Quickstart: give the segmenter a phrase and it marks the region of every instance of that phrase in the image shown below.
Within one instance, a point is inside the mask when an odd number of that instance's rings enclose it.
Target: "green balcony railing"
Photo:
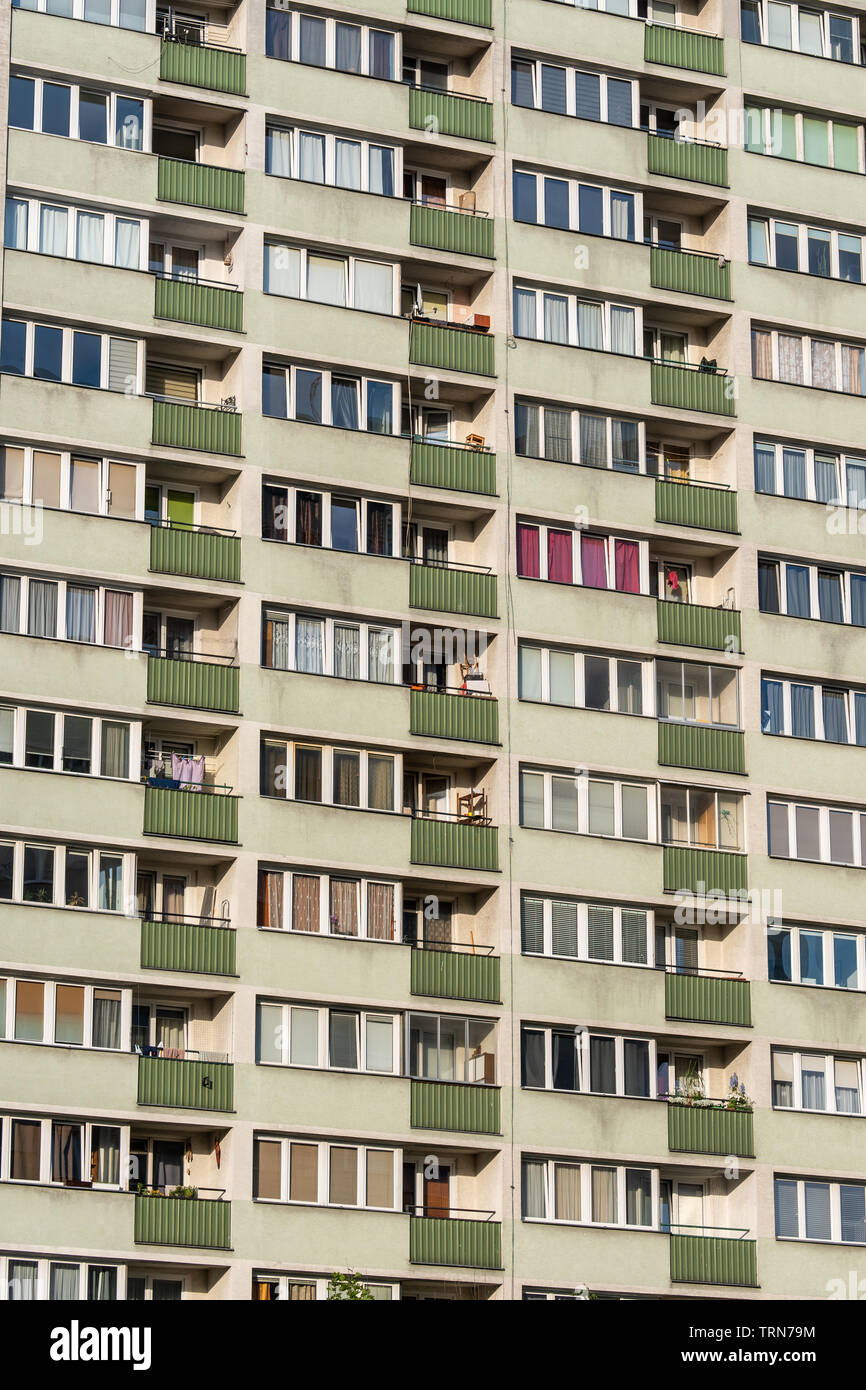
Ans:
[[[175,788],[146,785],[145,790],[144,815],[144,833],[170,837],[230,843],[238,843],[237,808],[239,798],[230,794],[213,792],[209,789],[197,792]]]
[[[152,442],[157,445],[237,456],[241,455],[241,416],[238,412],[200,405],[153,399]]]
[[[656,521],[730,533],[737,533],[737,492],[728,489],[656,478],[655,491],[655,507]]]
[[[226,1250],[231,1249],[231,1203],[223,1200],[196,1198],[179,1198],[159,1195],[135,1194],[134,1240],[138,1244],[191,1247]]]
[[[236,968],[236,931],[225,925],[207,925],[194,920],[167,921],[143,919],[141,929],[141,968],[204,974],[234,976]]]
[[[412,1080],[411,1085],[410,1119],[411,1127],[454,1132],[478,1133],[491,1135],[500,1133],[500,1092],[498,1087],[466,1083]]]
[[[645,29],[644,59],[648,62],[653,62],[717,76],[725,76],[724,42],[720,37],[705,34],[695,31],[671,26],[648,24]]]
[[[137,1101],[139,1105],[227,1112],[234,1110],[233,1081],[233,1064],[226,1062],[207,1062],[200,1060],[139,1056],[138,1061],[138,1084]]]
[[[751,1027],[750,981],[742,979],[711,975],[678,973],[670,971],[665,974],[665,1018],[687,1021],[734,1025],[740,1027]]]
[[[411,993],[436,998],[456,999],[473,1002],[496,1003],[500,1001],[500,957],[455,950],[429,945],[424,948],[413,948],[411,954]]]
[[[748,890],[748,868],[746,855],[734,852],[667,845],[663,849],[663,873],[664,891],[673,893],[686,892],[701,895],[709,893],[724,894],[746,894]]]
[[[728,1109],[721,1106],[668,1102],[668,1147],[673,1152],[732,1155],[739,1157],[754,1157],[753,1113],[749,1110]]]
[[[477,26],[490,28],[492,24],[492,0],[407,0],[407,12],[459,23],[472,24]]]
[[[239,670],[237,666],[222,665],[210,662],[148,655],[147,698],[149,703],[236,714],[239,709]]]
[[[758,1287],[756,1251],[756,1241],[744,1238],[720,1237],[686,1234],[672,1234],[670,1238],[670,1279],[674,1282],[727,1285],[734,1287]]]
[[[155,277],[154,317],[194,325],[235,332],[243,332],[243,293],[239,290],[197,281]]]
[[[494,355],[494,339],[487,334],[470,329],[413,321],[410,326],[410,362],[415,365],[427,366],[458,372],[494,376],[495,372]]]
[[[410,457],[410,481],[415,485],[441,488],[455,491],[470,492],[492,496],[496,494],[496,454],[485,450],[446,444],[412,440]]]
[[[672,766],[745,775],[745,749],[743,732],[659,720],[658,729],[658,763],[663,766]]]
[[[501,1268],[501,1222],[455,1217],[428,1217],[411,1215],[409,1260],[412,1264],[452,1266],[494,1270]]]
[[[716,371],[706,371],[664,361],[652,361],[651,366],[651,401],[655,404],[686,410],[732,416],[736,415],[735,378]]]
[[[497,581],[495,575],[436,564],[413,564],[409,571],[409,603],[411,607],[494,618],[497,611]]]
[[[499,743],[498,714],[498,702],[491,697],[458,693],[451,694],[432,691],[410,690],[410,733],[430,737],[492,743]]]
[[[241,582],[241,539],[232,534],[180,526],[153,525],[151,531],[150,556],[150,569],[160,573],[227,582]]]
[[[411,863],[494,872],[499,869],[498,852],[498,827],[474,822],[454,819],[432,819],[418,816],[413,818],[411,828]]]
[[[233,50],[196,44],[187,44],[172,40],[162,40],[160,56],[160,79],[236,95],[244,95],[246,91],[246,55]]]
[[[648,132],[648,169],[650,173],[723,187],[727,186],[727,149],[716,145],[676,139]]]
[[[493,108],[491,103],[481,100],[453,94],[413,87],[409,91],[409,124],[411,128],[422,130],[430,134],[462,137],[488,142],[493,142]]]
[[[677,292],[727,300],[731,299],[730,263],[725,258],[652,245],[650,253],[650,277],[652,286]]]
[[[410,213],[410,244],[429,248],[492,259],[494,255],[494,224],[492,218],[443,208],[413,204]]]
[[[660,600],[657,603],[657,629],[659,642],[664,642],[730,652],[739,652],[741,648],[741,616],[738,610]]]
[[[158,156],[157,198],[161,200],[235,214],[244,213],[244,175],[243,171],[162,156]]]

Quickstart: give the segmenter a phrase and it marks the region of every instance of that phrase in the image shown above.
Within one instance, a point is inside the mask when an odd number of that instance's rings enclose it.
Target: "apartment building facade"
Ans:
[[[866,1290],[866,908],[866,751],[866,337],[863,333],[866,9],[757,0],[600,0],[591,8],[548,0],[431,0],[156,6],[152,0],[5,0],[5,219],[0,347],[0,1298],[313,1300],[326,1297],[333,1274],[356,1272],[374,1299],[843,1298]]]

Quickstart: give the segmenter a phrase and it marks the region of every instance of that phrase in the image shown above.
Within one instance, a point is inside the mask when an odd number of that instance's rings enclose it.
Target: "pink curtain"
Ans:
[[[524,524],[517,524],[517,571],[519,576],[539,578],[540,574],[539,545],[539,532],[538,527]]]
[[[639,548],[638,543],[615,540],[615,584],[618,591],[637,594],[640,590],[639,583]]]
[[[552,530],[548,530],[548,577],[551,581],[571,584],[573,580],[572,553],[572,532]]]
[[[605,543],[603,539],[596,537],[581,536],[581,557],[582,581],[585,586],[600,588],[607,588],[607,579],[605,557]]]

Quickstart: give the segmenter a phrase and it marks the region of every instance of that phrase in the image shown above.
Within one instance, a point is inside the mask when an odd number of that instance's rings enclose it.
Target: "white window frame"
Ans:
[[[833,8],[826,9],[816,4],[808,4],[801,6],[797,3],[787,4],[791,18],[791,47],[769,44],[769,13],[768,0],[757,0],[761,40],[762,46],[773,47],[776,51],[800,53],[799,40],[799,12],[801,8],[812,14],[820,15],[821,25],[822,55],[815,55],[805,50],[805,56],[822,57],[829,60],[840,61],[832,58],[829,23],[831,17],[843,19],[851,23],[853,59],[853,63],[844,66],[854,66],[861,65],[860,50],[860,27],[858,15],[848,12],[838,11]]]
[[[567,412],[570,416],[572,465],[598,467],[594,462],[585,464],[582,458],[580,424],[581,416],[603,420],[605,424],[605,439],[606,461],[604,466],[608,471],[630,475],[647,474],[647,453],[646,422],[641,419],[636,420],[624,414],[612,415],[601,410],[581,409],[562,404],[548,403],[520,398],[518,402],[524,409],[537,411],[537,426],[539,445],[543,448],[545,437],[544,411],[549,408],[560,413]],[[613,425],[615,420],[637,425],[638,433],[638,470],[614,466],[613,458]],[[520,457],[538,457],[547,461],[560,462],[548,459],[547,455],[524,455]]]
[[[817,1049],[810,1051],[775,1046],[771,1051],[771,1095],[772,1107],[779,1110],[819,1114],[831,1114],[862,1117],[866,1114],[866,1059],[862,1056],[829,1052],[823,1053]],[[836,1104],[836,1066],[838,1062],[855,1064],[857,1071],[857,1092],[859,1109],[853,1112],[838,1110]],[[817,1058],[823,1063],[825,1106],[821,1110],[803,1105],[803,1078],[804,1060]],[[775,1059],[780,1056],[791,1057],[793,1070],[793,1085],[792,1104],[788,1106],[777,1106],[775,1098]]]
[[[724,851],[736,854],[747,854],[746,794],[736,789],[721,789],[710,786],[699,786],[665,780],[658,783],[659,806],[658,819],[660,843]],[[688,837],[686,841],[662,839],[663,818],[662,813],[662,801],[666,787],[674,788],[686,795],[686,810],[685,825]],[[714,800],[715,845],[708,845],[701,841],[692,842],[692,826],[691,799],[693,795],[705,796],[709,794]],[[742,837],[743,843],[738,846],[721,844],[719,832],[724,821],[720,803],[722,799],[739,802]]]
[[[308,1137],[261,1132],[256,1134],[254,1142],[279,1142],[281,1149],[281,1199],[256,1197],[254,1201],[272,1205],[281,1204],[303,1207],[328,1207],[339,1210],[401,1211],[402,1206],[402,1149],[389,1143],[365,1143],[347,1139],[318,1140]],[[312,1202],[290,1197],[290,1152],[292,1143],[317,1146],[318,1160],[317,1200]],[[351,1148],[357,1151],[357,1202],[353,1204],[333,1203],[329,1201],[330,1152],[332,1148]],[[390,1151],[393,1155],[394,1187],[394,1202],[392,1207],[369,1207],[366,1201],[367,1151]]]
[[[335,672],[335,627],[351,627],[359,632],[359,671],[358,680],[369,682],[369,637],[374,632],[386,632],[390,634],[393,647],[392,678],[391,685],[402,685],[402,673],[399,659],[401,632],[399,628],[354,617],[345,618],[300,610],[280,610],[276,608],[264,607],[263,621],[287,622],[289,626],[289,642],[290,666],[286,668],[262,664],[263,669],[303,674],[315,674],[346,679]],[[299,672],[295,663],[296,655],[296,618],[319,622],[322,628],[323,669],[321,673]],[[380,685],[387,683],[375,682]]]
[[[258,927],[262,931],[279,931],[296,934],[306,939],[313,935],[351,941],[356,940],[376,941],[388,945],[400,944],[402,938],[403,882],[374,876],[358,878],[359,892],[358,922],[359,928],[358,936],[331,930],[330,913],[330,885],[332,877],[342,880],[353,876],[320,871],[315,869],[305,870],[261,863],[259,871],[283,874],[283,919],[279,927]],[[296,932],[292,922],[293,880],[295,874],[303,878],[319,878],[320,927],[317,933],[300,930]],[[394,904],[394,934],[392,938],[375,938],[367,935],[369,887],[371,885],[383,884],[392,888]]]
[[[640,85],[636,79],[625,73],[607,72],[582,62],[568,63],[559,58],[535,57],[517,51],[511,53],[511,62],[532,65],[533,105],[532,109],[555,115],[566,115],[577,119],[576,100],[576,76],[578,72],[599,78],[600,106],[599,121],[590,123],[610,123],[608,117],[608,84],[610,80],[630,83],[632,126],[617,126],[622,129],[637,129],[639,125]],[[555,68],[565,72],[566,112],[553,112],[542,106],[542,70],[545,66]],[[509,82],[512,69],[509,68]]]
[[[581,539],[585,534],[588,539],[601,539],[605,545],[606,575],[608,582],[607,589],[593,587],[594,591],[618,593],[632,598],[649,594],[649,542],[636,537],[613,533],[600,534],[596,531],[587,531],[571,526],[540,522],[532,518],[525,519],[518,516],[518,524],[536,528],[539,534],[539,579],[548,582],[548,531],[561,532],[570,530],[572,534],[572,586],[582,588]],[[638,545],[640,584],[638,595],[626,590],[619,591],[611,581],[615,579],[615,546],[617,541]]]
[[[521,1044],[524,1030],[543,1034],[545,1050],[545,1083],[543,1088],[527,1085],[521,1080],[521,1088],[532,1091],[541,1089],[562,1095],[604,1095],[621,1099],[652,1100],[664,1099],[656,1095],[656,1082],[658,1063],[658,1046],[656,1038],[641,1036],[635,1033],[616,1033],[600,1028],[591,1028],[581,1024],[555,1026],[529,1021],[521,1023]],[[615,1092],[596,1092],[591,1089],[591,1068],[590,1041],[594,1038],[613,1040],[615,1045]],[[575,1040],[577,1089],[573,1090],[553,1087],[553,1034],[566,1034],[573,1031]],[[625,1091],[625,1058],[624,1045],[626,1041],[647,1044],[649,1096],[637,1096]]]
[[[657,801],[654,783],[618,774],[575,773],[573,768],[550,769],[529,765],[520,765],[522,799],[522,778],[526,775],[537,775],[543,777],[543,827],[525,827],[554,830],[558,833],[586,835],[606,839],[626,840],[622,833],[622,793],[624,788],[642,788],[646,791],[647,839],[633,840],[628,836],[628,843],[651,844],[660,842],[657,837],[660,827],[657,814]],[[614,791],[614,833],[610,835],[589,828],[589,790],[591,784],[610,784]],[[577,831],[552,826],[553,786],[554,778],[563,778],[577,783],[576,791]]]
[[[267,738],[262,740],[263,744],[280,745],[285,748],[286,787],[285,800],[294,801],[295,761],[295,752],[297,748],[318,750],[321,755],[321,772],[322,800],[317,802],[298,801],[298,805],[313,805],[332,806],[339,810],[362,811],[371,811],[378,814],[400,814],[403,754],[384,749],[355,747],[344,744],[324,744],[315,740]],[[359,787],[362,802],[359,806],[348,806],[333,801],[334,752],[345,752],[359,755]],[[384,810],[369,806],[369,785],[368,762],[370,754],[392,759],[394,773],[393,794],[393,810]],[[276,795],[269,799],[283,799]]]
[[[775,112],[794,117],[796,142],[795,162],[807,163],[810,167],[834,170],[834,125],[837,120],[840,126],[853,127],[857,131],[858,169],[853,170],[843,167],[838,171],[850,174],[866,172],[866,150],[864,146],[864,123],[822,114],[814,118],[826,123],[827,128],[828,162],[816,164],[805,159],[804,112],[787,107],[783,108],[766,106],[761,103],[746,102],[744,109],[744,151],[748,154],[758,154],[790,160],[792,158],[775,152],[773,147]],[[749,148],[749,138],[754,127],[751,114],[756,111],[761,113],[761,136],[763,149],[759,151]]]
[[[866,993],[866,933],[854,930],[827,928],[805,924],[790,924],[786,922],[769,920],[767,928],[787,933],[789,940],[791,981],[772,978],[768,983],[783,985],[793,984],[820,989],[839,990],[845,994]],[[857,983],[853,988],[837,985],[835,981],[835,964],[834,945],[836,936],[854,940],[856,947],[857,969]],[[822,983],[802,979],[800,940],[801,931],[812,937],[818,936],[822,937]]]
[[[16,1264],[36,1265],[36,1300],[48,1301],[50,1291],[50,1275],[52,1265],[68,1266],[73,1265],[79,1269],[78,1279],[79,1298],[86,1301],[89,1271],[92,1268],[102,1269],[111,1268],[117,1271],[117,1302],[125,1300],[127,1287],[127,1266],[111,1259],[82,1261],[80,1257],[58,1254],[50,1259],[40,1255],[31,1255],[26,1250],[19,1255],[0,1256],[0,1301],[17,1301],[10,1299],[8,1289],[11,1267]]]
[[[350,368],[345,370],[331,369],[313,365],[287,364],[265,360],[262,366],[272,372],[281,371],[285,374],[286,388],[287,416],[265,417],[298,420],[295,413],[297,397],[296,379],[298,370],[320,375],[322,385],[322,417],[320,421],[307,421],[300,418],[299,423],[333,427],[332,408],[332,377],[351,379],[358,384],[358,424],[355,432],[367,432],[367,385],[371,382],[392,387],[392,419],[394,428],[391,435],[375,433],[383,438],[400,437],[401,413],[400,383],[388,379],[387,375],[377,376]]]
[[[611,313],[614,308],[633,314],[634,329],[635,357],[640,357],[639,348],[642,342],[643,330],[643,308],[639,305],[616,300],[601,299],[593,295],[561,290],[553,286],[540,286],[515,280],[513,284],[513,292],[532,293],[535,300],[536,331],[531,340],[561,347],[566,346],[585,350],[611,352]],[[578,306],[581,302],[601,309],[602,327],[602,349],[588,348],[579,342],[578,327]],[[567,342],[563,344],[544,338],[544,303],[546,297],[567,301]]]
[[[101,774],[102,732],[103,723],[125,724],[129,730],[129,763],[126,778],[106,778],[113,781],[139,780],[141,729],[141,723],[126,719],[66,709],[13,704],[4,700],[0,708],[13,712],[13,763],[4,765],[34,771],[50,771],[67,776],[85,776],[101,778],[107,775]],[[26,716],[29,711],[54,715],[53,766],[49,769],[28,768],[26,762]],[[63,769],[64,726],[66,717],[90,719],[91,725],[91,770],[88,774]]]
[[[265,253],[270,247],[298,253],[299,259],[299,282],[300,292],[298,296],[282,295],[272,289],[265,292],[277,298],[296,298],[313,303],[325,304],[330,307],[341,307],[355,309],[355,275],[358,262],[371,263],[390,270],[392,278],[392,306],[390,311],[395,317],[399,314],[400,268],[397,263],[382,260],[372,254],[348,253],[330,248],[311,247],[270,236],[265,238]],[[345,302],[343,306],[333,306],[330,302],[316,299],[307,294],[308,262],[311,256],[342,262],[343,267]],[[359,312],[378,312],[360,308]]]
[[[401,1013],[385,1009],[369,1009],[350,1006],[322,1006],[306,1000],[286,1002],[264,998],[257,1001],[257,1024],[261,1018],[263,1008],[282,1010],[279,1031],[282,1054],[282,1061],[269,1061],[260,1057],[255,1058],[258,1065],[274,1067],[280,1066],[303,1070],[317,1070],[358,1073],[380,1076],[399,1076],[401,1072],[402,1043],[401,1036]],[[354,1068],[332,1065],[330,1057],[330,1020],[332,1014],[345,1014],[355,1017],[355,1038],[358,1066]],[[317,1014],[317,1063],[296,1063],[291,1060],[293,1010]],[[390,1070],[384,1071],[367,1065],[367,1024],[387,1020],[392,1026],[392,1065]]]
[[[792,558],[769,555],[759,552],[759,561],[776,566],[779,609],[772,612],[777,616],[790,616],[818,622],[839,622],[834,619],[821,617],[820,609],[818,579],[819,573],[839,575],[842,608],[842,625],[852,625],[851,580],[852,574],[857,578],[866,577],[866,572],[844,569],[832,563],[817,564]],[[787,576],[782,567],[807,570],[809,579],[809,611],[807,615],[789,614],[787,607]],[[759,610],[767,613],[772,610]]]
[[[49,384],[77,385],[79,389],[94,389],[108,391],[112,389],[109,384],[110,350],[112,341],[136,344],[136,378],[134,395],[141,395],[141,387],[144,353],[144,341],[97,329],[72,327],[61,324],[45,323],[38,319],[23,318],[16,313],[3,316],[3,324],[10,322],[24,323],[26,332],[25,369],[21,376],[26,379],[45,380],[34,376],[35,346],[35,331],[37,327],[57,329],[62,333],[61,381]],[[74,338],[77,333],[100,339],[101,347],[99,386],[88,385],[73,383],[73,352]],[[15,372],[8,375],[20,375]]]
[[[757,381],[769,380],[784,385],[790,385],[861,398],[866,396],[866,387],[862,393],[845,391],[841,384],[844,379],[842,349],[847,348],[866,355],[866,344],[829,336],[808,334],[794,330],[790,332],[753,325],[751,333],[767,335],[771,338],[772,376],[768,378],[755,375],[753,362],[753,379]],[[834,350],[834,371],[836,384],[831,387],[819,387],[814,384],[812,378],[812,344],[831,345]],[[779,340],[780,336],[799,340],[801,344],[801,359],[802,381],[790,381],[780,376],[780,361]]]
[[[795,1241],[824,1244],[842,1244],[841,1207],[841,1186],[861,1188],[865,1185],[860,1181],[842,1182],[837,1179],[831,1179],[824,1175],[806,1178],[794,1177],[784,1173],[774,1173],[774,1200],[775,1198],[775,1184],[779,1181],[797,1184],[798,1210],[798,1236],[782,1236],[776,1231],[774,1218],[774,1235],[776,1240],[791,1242]],[[830,1205],[831,1231],[830,1237],[826,1239],[806,1234],[805,1183],[829,1187]],[[845,1241],[845,1245],[862,1243]]]
[[[148,238],[149,220],[139,215],[101,208],[68,203],[61,199],[51,199],[24,193],[6,192],[6,204],[17,203],[27,206],[27,237],[25,246],[7,246],[8,249],[53,257],[56,253],[41,251],[40,242],[41,211],[43,207],[64,210],[67,215],[67,241],[64,256],[83,264],[97,264],[121,269],[147,271],[148,265]],[[101,261],[93,262],[77,258],[77,220],[80,213],[100,216],[103,220],[103,255]],[[115,259],[117,222],[135,223],[139,229],[139,264],[135,267],[117,267]]]
[[[123,586],[92,582],[85,577],[76,580],[60,578],[50,575],[17,573],[3,568],[0,572],[0,577],[18,579],[20,583],[19,596],[19,622],[18,635],[33,636],[34,640],[46,641],[57,640],[73,640],[79,645],[90,647],[102,647],[111,651],[123,651],[127,648],[109,646],[104,640],[105,622],[105,592],[131,592]],[[67,590],[70,585],[75,588],[87,588],[95,591],[95,625],[96,637],[94,642],[77,643],[77,639],[66,638],[66,612]],[[57,585],[57,626],[53,636],[43,637],[28,633],[29,601],[29,585],[31,581],[39,583],[51,583]],[[143,610],[143,591],[132,591],[132,607],[131,646],[128,650],[140,650],[141,619]]]
[[[389,150],[393,157],[393,197],[402,198],[403,160],[403,146],[389,143],[387,139],[379,139],[360,136],[348,131],[327,131],[304,125],[290,125],[274,120],[267,120],[266,130],[286,131],[291,135],[290,150],[290,172],[288,176],[270,173],[268,177],[287,177],[298,182],[311,182],[298,177],[299,162],[300,134],[311,135],[323,139],[325,147],[323,182],[316,181],[315,186],[338,188],[341,193],[369,192],[369,171],[370,149],[374,147]],[[359,145],[361,150],[361,169],[360,188],[345,187],[336,183],[336,140]],[[389,196],[377,193],[373,196]]]
[[[589,709],[594,713],[627,713],[638,718],[655,718],[654,679],[653,662],[651,658],[622,652],[610,652],[579,648],[553,647],[527,640],[519,643],[520,651],[531,650],[539,652],[541,657],[541,704],[555,703],[550,700],[550,660],[551,652],[561,655],[572,655],[574,659],[574,681],[575,705],[560,705],[556,701],[556,707]],[[586,656],[609,661],[610,708],[605,711],[586,705],[585,682],[585,660]],[[640,666],[642,707],[639,715],[630,710],[620,711],[618,701],[619,694],[617,664],[621,661]],[[527,696],[521,693],[520,700],[529,700]]]
[[[313,494],[319,497],[322,510],[322,542],[321,549],[334,549],[332,542],[332,498],[355,501],[358,506],[358,549],[354,551],[338,549],[338,553],[368,555],[369,505],[374,504],[380,506],[390,506],[392,514],[392,556],[374,556],[373,558],[401,558],[400,540],[402,525],[402,503],[350,492],[324,488],[314,482],[307,486],[264,476],[263,485],[287,492],[286,544],[309,544],[297,541],[297,494]]]
[[[772,858],[783,858],[804,863],[820,863],[835,867],[866,868],[866,856],[863,851],[866,840],[866,809],[855,806],[840,804],[820,804],[801,799],[789,799],[768,794],[768,852]],[[848,862],[831,859],[830,812],[851,815],[853,859]],[[798,854],[796,812],[797,808],[818,813],[819,855],[817,859],[807,858]],[[783,856],[778,851],[772,852],[769,843],[769,805],[785,807],[787,812],[788,832],[788,856]]]
[[[79,132],[80,92],[98,93],[107,97],[107,122],[105,142],[83,141],[87,144],[103,148],[127,148],[116,141],[117,99],[140,101],[143,113],[141,149],[134,149],[130,153],[148,153],[152,151],[153,104],[151,98],[133,93],[100,90],[96,84],[78,83],[59,77],[41,77],[28,72],[20,73],[14,72],[12,76],[21,77],[34,83],[33,127],[10,127],[14,129],[29,129],[36,133],[42,133],[43,89],[45,85],[67,87],[70,92],[70,106],[69,135],[54,138],[81,139]]]
[[[766,262],[750,260],[750,264],[770,268],[776,268],[776,226],[792,227],[796,229],[798,265],[795,273],[807,274],[816,279],[835,279],[844,284],[863,283],[866,266],[866,237],[863,232],[821,226],[816,223],[794,221],[775,215],[749,212],[748,223],[761,222],[767,227],[768,257]],[[861,242],[860,255],[861,281],[849,281],[840,277],[839,251],[839,235],[848,236]],[[810,231],[826,232],[829,238],[831,272],[829,277],[818,276],[809,270],[809,235]]]
[[[543,925],[543,949],[541,953],[527,950],[521,945],[521,954],[531,957],[581,961],[594,964],[623,965],[638,969],[655,969],[655,942],[656,916],[654,908],[603,901],[580,900],[525,891],[521,896],[521,929],[524,898],[542,901]],[[553,951],[553,902],[565,902],[575,905],[577,916],[578,955],[573,957]],[[588,914],[591,907],[605,907],[613,912],[613,957],[609,960],[589,955],[588,930]],[[622,950],[622,915],[624,911],[642,911],[646,917],[647,947],[647,958],[645,962],[624,961]]]
[[[616,1229],[646,1231],[659,1231],[659,1200],[660,1174],[657,1168],[637,1163],[622,1164],[615,1161],[575,1159],[570,1157],[560,1158],[545,1158],[539,1155],[524,1153],[521,1157],[521,1188],[523,1183],[524,1165],[528,1163],[545,1164],[544,1193],[545,1215],[541,1217],[521,1215],[522,1221],[533,1224],[545,1224],[602,1229]],[[591,1219],[592,1205],[592,1169],[615,1169],[617,1188],[617,1220],[613,1222],[596,1222]],[[580,1207],[582,1215],[578,1221],[556,1217],[555,1196],[555,1171],[557,1167],[579,1168],[580,1172]],[[627,1222],[627,1172],[649,1173],[651,1178],[650,1208],[652,1219],[649,1225]]]
[[[390,79],[376,78],[376,80],[399,81],[402,64],[403,34],[398,30],[392,30],[388,26],[359,21],[353,13],[335,16],[316,11],[309,11],[300,5],[290,10],[290,57],[287,61],[300,63],[300,23],[301,17],[324,21],[326,42],[324,69],[340,72],[343,76],[376,76],[370,72],[370,35],[375,32],[388,34],[393,39],[393,75]],[[359,29],[361,33],[361,73],[348,72],[336,66],[336,26],[337,22]],[[268,8],[281,9],[285,12],[285,7],[268,4]],[[320,64],[310,65],[318,69]]]
[[[635,236],[632,244],[639,244],[640,240],[638,233],[643,223],[643,194],[640,190],[625,188],[559,173],[554,170],[514,166],[512,173],[535,178],[536,212],[534,221],[525,225],[549,227],[544,218],[544,183],[546,179],[566,184],[568,189],[569,223],[568,231],[580,231],[579,204],[581,187],[597,188],[602,194],[602,236],[619,241],[626,239],[612,237],[612,199],[614,195],[630,197],[633,203]],[[513,178],[509,195],[511,202],[511,214],[514,218],[513,187]],[[554,226],[551,230],[566,230]],[[595,235],[588,231],[584,231],[584,235]],[[569,0],[559,0],[561,4]]]
[[[132,1010],[132,989],[111,985],[110,988],[121,996],[120,1046],[116,1049],[97,1047],[93,1042],[93,1007],[94,991],[108,986],[88,984],[79,980],[41,979],[28,975],[15,975],[6,973],[1,977],[6,983],[6,1018],[0,1017],[0,1036],[17,1045],[59,1047],[81,1051],[114,1052],[129,1052]],[[68,985],[84,989],[83,1043],[55,1042],[56,1015],[56,986]],[[39,1040],[17,1039],[15,1035],[15,1002],[18,983],[38,983],[43,985],[43,1038]]]

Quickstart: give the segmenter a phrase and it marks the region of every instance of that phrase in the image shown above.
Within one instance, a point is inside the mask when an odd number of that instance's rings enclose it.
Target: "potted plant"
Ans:
[[[740,1082],[738,1075],[734,1072],[729,1079],[729,1091],[725,1103],[725,1108],[736,1110],[743,1110],[747,1111],[752,1109],[752,1103],[746,1092],[745,1084]]]

